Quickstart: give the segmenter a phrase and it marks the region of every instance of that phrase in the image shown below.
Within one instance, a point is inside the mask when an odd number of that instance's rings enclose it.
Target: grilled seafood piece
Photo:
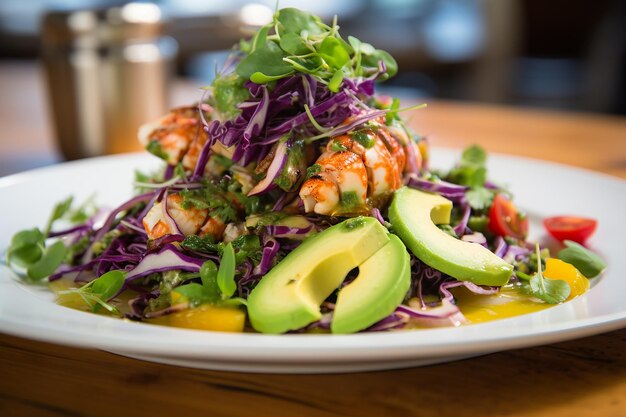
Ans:
[[[355,153],[347,150],[339,151],[326,151],[317,159],[316,163],[319,167],[320,173],[314,175],[303,184],[299,195],[305,204],[305,210],[327,215],[344,214],[359,214],[367,212],[366,203],[368,184],[368,177],[366,168],[361,157]]]
[[[171,194],[167,196],[165,201],[155,203],[145,216],[142,221],[144,228],[150,239],[155,239],[168,234],[182,233],[185,236],[196,234],[202,236],[210,235],[216,239],[220,239],[226,226],[222,220],[217,216],[211,216],[209,210],[192,207],[184,208],[182,204],[184,198],[178,194]]]
[[[300,191],[300,197],[304,203],[305,211],[327,215],[368,213],[371,207],[379,207],[385,205],[392,193],[402,185],[403,173],[421,170],[422,161],[420,150],[403,128],[388,125],[381,119],[371,122],[369,126],[350,133],[331,138],[327,144],[324,153],[315,161],[319,168],[319,172],[304,182]],[[349,209],[346,205],[346,197],[350,197]]]

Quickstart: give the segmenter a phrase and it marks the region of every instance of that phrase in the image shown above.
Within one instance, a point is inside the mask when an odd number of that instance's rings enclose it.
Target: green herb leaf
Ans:
[[[364,203],[360,196],[354,191],[347,191],[341,193],[340,199],[340,203],[341,209],[339,210],[343,213],[355,213],[362,209]]]
[[[457,184],[473,187],[483,187],[487,178],[486,162],[487,156],[486,152],[480,147],[476,145],[472,145],[464,150],[459,164],[448,173],[447,180]]]
[[[387,52],[383,50],[378,49],[366,54],[364,46],[369,44],[362,44],[361,47],[362,52],[364,53],[362,57],[362,64],[373,68],[377,68],[380,61],[384,63],[386,68],[386,72],[379,78],[382,80],[384,80],[394,76],[398,72],[398,67],[397,63],[393,57]]]
[[[203,285],[196,283],[191,283],[182,285],[175,288],[172,292],[177,293],[187,299],[187,300],[191,308],[205,303],[211,303],[216,301],[211,293]]]
[[[343,81],[344,76],[344,72],[341,70],[337,70],[333,75],[328,84],[328,87],[330,91],[334,92],[338,92],[341,85]]]
[[[146,150],[156,156],[166,161],[168,161],[169,157],[167,153],[163,150],[159,142],[155,140],[151,141],[150,141],[146,147]]]
[[[252,41],[252,43],[251,48],[252,52],[260,48],[265,46],[267,41],[267,36],[270,28],[271,27],[266,25],[260,28],[255,35]]]
[[[63,217],[67,213],[68,213],[71,207],[74,198],[70,196],[66,199],[58,203],[54,206],[53,210],[46,226],[44,229],[43,233],[46,237],[52,228],[53,223]]]
[[[338,141],[333,141],[331,144],[331,148],[330,146],[331,151],[338,152],[346,151],[348,150],[347,147],[340,142]]]
[[[538,273],[531,277],[529,282],[532,293],[534,296],[550,304],[558,304],[563,302],[568,298],[571,291],[568,282],[561,280],[555,280],[543,278],[543,276]]]
[[[202,282],[203,286],[212,299],[216,300],[220,298],[220,291],[219,286],[217,282],[218,269],[216,265],[212,260],[207,260],[209,261],[204,262],[200,270],[200,275]]]
[[[472,145],[466,148],[465,148],[462,154],[461,161],[461,166],[485,166],[487,159],[487,154],[485,150],[481,147],[477,145]]]
[[[248,80],[253,73],[259,72],[267,76],[283,76],[293,72],[292,66],[283,61],[283,53],[279,46],[269,40],[264,47],[258,48],[249,55],[243,58],[237,66],[236,73]]]
[[[287,148],[287,160],[279,176],[275,179],[274,183],[279,186],[282,190],[287,192],[292,191],[300,184],[304,173],[306,169],[306,159],[304,155],[304,143],[301,139],[294,142],[291,146]]]
[[[295,8],[285,8],[280,10],[279,9],[277,21],[280,23],[279,28],[279,34],[281,37],[288,33],[294,33],[300,35],[305,31],[310,35],[317,35],[322,33],[322,27],[325,26],[318,17],[311,14]]]
[[[321,165],[317,164],[310,165],[307,169],[306,179],[308,179],[320,173],[322,168]]]
[[[211,103],[225,120],[234,118],[240,113],[237,104],[248,99],[250,96],[249,90],[244,85],[246,79],[237,75],[235,72],[227,75],[218,75],[213,82],[213,89],[211,97]]]
[[[232,243],[233,249],[236,249],[235,257],[237,266],[246,259],[250,259],[257,263],[260,261],[262,254],[262,248],[259,237],[258,235],[240,235]]]
[[[307,45],[303,38],[298,34],[292,32],[288,32],[281,36],[280,41],[280,47],[285,51],[291,54],[296,55],[303,55],[308,53],[313,52]]]
[[[365,148],[367,149],[372,148],[375,144],[375,139],[374,135],[370,134],[371,132],[364,130],[358,130],[350,133],[350,137]]]
[[[465,195],[470,206],[474,209],[478,210],[482,210],[487,208],[491,206],[494,197],[494,193],[490,190],[484,187],[475,187],[467,191]]]
[[[345,66],[350,60],[350,56],[343,43],[336,38],[332,37],[326,37],[321,44],[318,53],[331,68],[338,70]]]
[[[573,241],[566,240],[564,243],[566,247],[559,252],[557,256],[563,261],[571,264],[587,278],[592,278],[600,274],[607,266],[603,259],[593,252],[587,249],[583,246]]]
[[[284,74],[276,75],[272,76],[264,74],[261,72],[254,72],[250,77],[250,81],[251,81],[257,84],[263,84],[277,80],[283,78],[289,74]]]
[[[537,264],[538,269],[537,273],[532,276],[529,281],[529,288],[532,295],[550,304],[557,304],[563,302],[570,296],[571,289],[567,281],[547,279],[542,274],[540,249],[538,243],[536,246],[536,255],[538,259]]]
[[[214,242],[212,237],[208,235],[204,237],[202,237],[195,235],[189,235],[181,242],[181,246],[185,249],[206,253],[218,253],[219,249],[219,245]]]
[[[388,111],[385,116],[385,122],[388,126],[392,124],[394,120],[399,120],[398,111],[400,107],[400,99],[394,97]]]
[[[7,251],[7,263],[12,263],[24,268],[28,267],[38,261],[41,257],[43,253],[45,238],[41,231],[36,228],[24,230],[17,233],[12,237],[11,244]]]
[[[126,275],[124,271],[118,270],[113,270],[104,274],[90,283],[89,290],[92,294],[98,297],[103,301],[107,302],[120,291],[124,283]]]
[[[228,299],[234,294],[237,288],[235,281],[235,263],[236,265],[235,253],[231,242],[224,247],[222,258],[221,256],[219,269],[217,273],[217,283],[222,294],[222,299]]]
[[[45,249],[40,259],[27,268],[27,274],[31,279],[38,280],[46,277],[52,274],[61,264],[65,258],[67,249],[62,241],[58,241]]]

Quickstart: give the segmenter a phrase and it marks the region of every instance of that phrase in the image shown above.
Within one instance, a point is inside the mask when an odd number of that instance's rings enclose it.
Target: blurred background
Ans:
[[[198,87],[209,84],[231,45],[271,19],[276,1],[210,0],[163,0],[131,10],[118,1],[74,0],[1,0],[0,7],[0,110],[3,117],[22,118],[26,124],[38,118],[50,121],[50,136],[65,138],[45,145],[25,137],[28,158],[6,157],[11,141],[19,140],[6,131],[0,137],[0,175],[64,159],[125,150],[122,145],[102,145],[102,135],[119,138],[122,133],[106,132],[104,127],[131,130],[140,120],[156,116],[168,107],[199,99]],[[313,12],[329,22],[337,14],[343,35],[353,35],[393,54],[401,68],[397,76],[382,86],[384,92],[409,100],[445,99],[618,115],[626,115],[626,2],[620,0],[468,0],[344,0],[280,1],[280,7],[294,6]],[[96,24],[101,29],[103,21],[109,28],[105,35],[89,32]],[[79,126],[66,118],[84,119]],[[139,101],[130,102],[122,97],[137,96]]]

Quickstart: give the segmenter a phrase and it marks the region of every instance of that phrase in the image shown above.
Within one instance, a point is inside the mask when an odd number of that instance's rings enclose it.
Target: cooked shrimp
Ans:
[[[182,234],[186,236],[197,233],[198,231],[206,221],[208,214],[208,210],[191,207],[185,209],[182,204],[183,202],[183,197],[179,194],[172,194],[167,196],[168,212],[177,225]]]
[[[368,178],[365,166],[360,156],[351,151],[327,152],[322,154],[316,162],[320,167],[320,173],[306,181],[300,191],[300,195],[305,205],[305,212],[313,211],[320,214],[356,213],[366,210],[366,203],[368,183]]]
[[[187,209],[182,207],[183,198],[178,194],[172,194],[167,196],[167,213],[165,213],[166,208],[163,202],[156,203],[150,210],[144,218],[142,222],[149,238],[153,239],[179,231],[186,236],[196,234],[206,221],[208,214],[208,210],[191,207]]]
[[[305,211],[308,213],[313,212],[324,215],[330,215],[335,211],[339,204],[340,195],[339,194],[339,188],[330,174],[325,172],[321,172],[313,176],[304,182],[299,194],[304,204]]]
[[[390,153],[395,164],[396,170],[398,177],[401,177],[405,167],[406,161],[406,155],[403,147],[401,143],[387,131],[386,126],[384,126],[378,129],[378,135],[382,138]]]
[[[369,148],[366,148],[355,140],[349,135],[343,135],[335,138],[329,142],[327,149],[332,149],[337,142],[347,149],[355,153],[361,157],[367,169],[369,184],[369,196],[375,199],[378,199],[396,190],[401,184],[401,178],[397,173],[396,166],[391,155],[379,135],[371,130],[365,133],[373,140],[374,145]]]
[[[140,127],[138,134],[139,140],[144,147],[158,146],[157,150],[168,163],[173,165],[181,162],[183,158],[189,149],[191,144],[195,142],[194,152],[198,154],[206,140],[206,134],[203,129],[197,106],[189,106],[174,109],[169,113],[156,121],[145,124]],[[208,107],[204,110],[206,115],[211,111]],[[191,160],[187,162],[191,164]]]
[[[213,216],[209,215],[206,221],[198,233],[201,236],[209,236],[213,237],[217,241],[221,241],[226,227],[225,223],[217,216]]]
[[[169,221],[163,216],[163,202],[153,204],[153,206],[142,220],[144,228],[150,239],[155,239],[171,233],[172,229]]]
[[[192,141],[182,160],[183,167],[187,170],[192,171],[194,170],[196,166],[202,150],[208,139],[207,135],[202,128],[202,131],[197,134]]]

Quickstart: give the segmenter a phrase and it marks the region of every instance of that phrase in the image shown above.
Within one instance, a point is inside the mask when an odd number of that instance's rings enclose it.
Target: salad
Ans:
[[[376,95],[375,86],[397,73],[397,62],[386,52],[353,37],[341,38],[336,17],[330,26],[317,17],[292,7],[276,11],[272,22],[238,44],[197,104],[174,109],[160,119],[140,127],[138,138],[148,151],[163,160],[163,169],[152,173],[136,173],[136,195],[113,210],[98,209],[89,201],[76,208],[71,197],[57,204],[46,225],[16,233],[7,252],[7,263],[30,282],[47,280],[62,305],[136,321],[207,330],[274,333],[387,331],[437,326],[453,326],[527,312],[564,302],[589,290],[589,280],[606,268],[603,261],[583,245],[596,227],[594,220],[563,216],[545,221],[552,235],[564,241],[565,247],[553,258],[549,250],[527,240],[528,219],[515,205],[510,191],[487,178],[486,152],[476,145],[465,149],[458,163],[448,171],[430,169],[428,140],[412,131],[401,118],[402,108],[398,99]]]

